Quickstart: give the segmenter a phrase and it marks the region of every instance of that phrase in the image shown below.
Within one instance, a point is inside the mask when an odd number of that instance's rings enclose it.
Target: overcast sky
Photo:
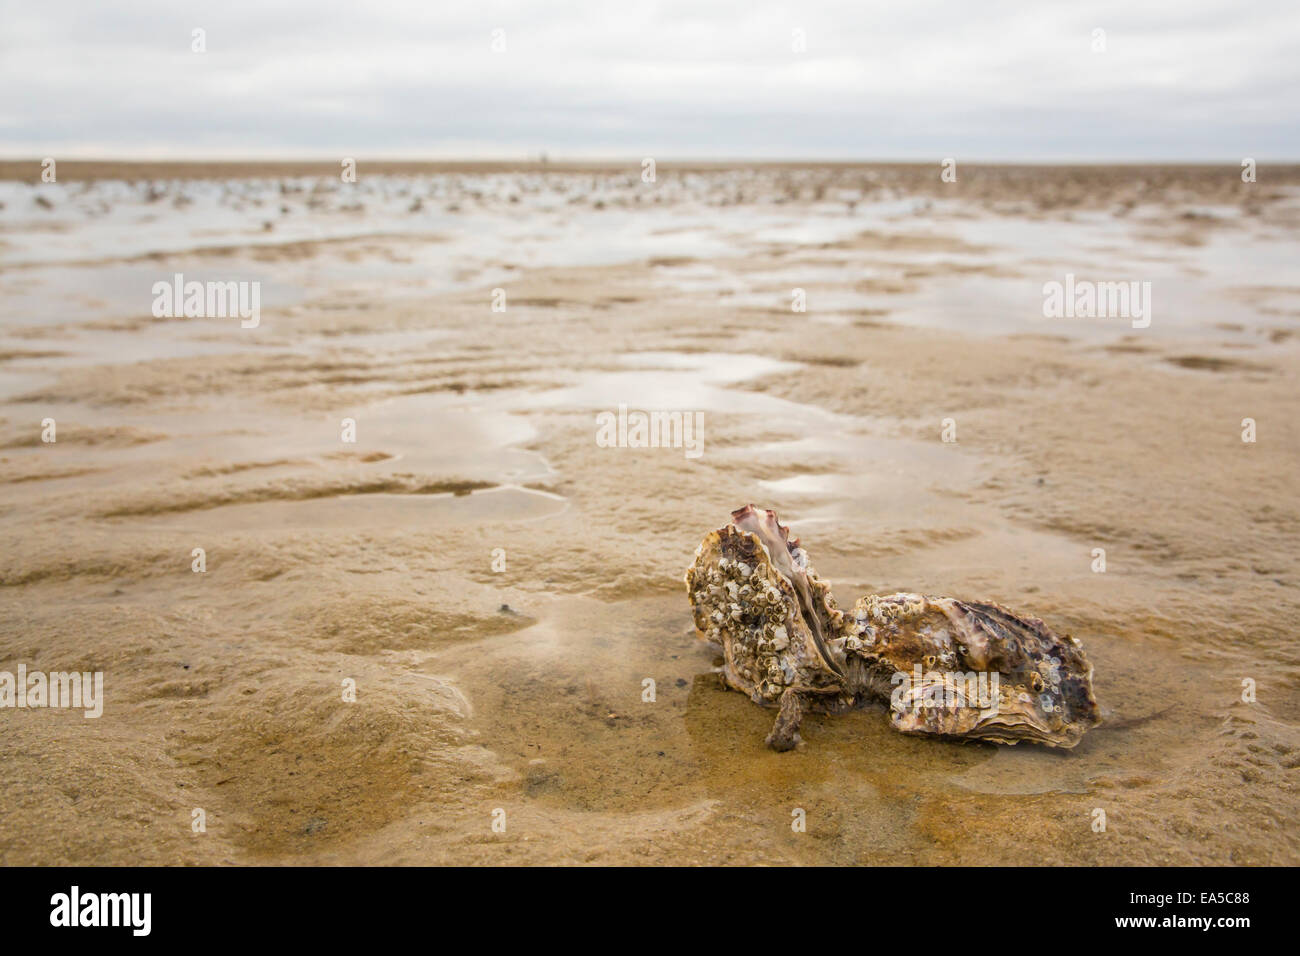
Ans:
[[[268,0],[0,0],[0,154],[26,157],[524,157],[545,151],[552,157],[1095,159],[1300,159],[1300,0],[1127,0],[1092,2],[973,0],[806,0],[781,4],[754,0],[468,0],[355,0],[347,3]],[[190,52],[195,28],[206,31],[206,53]],[[1105,52],[1092,52],[1096,28],[1104,30]],[[504,31],[505,52],[492,51],[495,30]],[[806,37],[806,53],[793,51],[797,29]]]

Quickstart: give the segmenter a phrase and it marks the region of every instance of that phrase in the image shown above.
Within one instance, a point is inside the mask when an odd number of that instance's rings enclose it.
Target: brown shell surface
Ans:
[[[1016,614],[996,604],[908,594],[863,597],[855,606],[846,644],[849,653],[865,662],[878,682],[895,674],[922,675],[921,684],[932,688],[938,681],[957,686],[956,694],[929,692],[928,705],[915,706],[914,696],[891,694],[891,719],[897,729],[907,732],[979,737],[1011,744],[1023,739],[1058,747],[1073,747],[1087,729],[1100,721],[1091,683],[1092,668],[1075,640],[1057,637],[1041,620]],[[973,678],[984,680],[982,686],[991,689],[994,674],[997,678],[996,700],[971,701],[962,691]],[[905,688],[917,688],[918,681],[903,682]]]
[[[822,690],[837,687],[839,679],[831,662],[824,656],[803,615],[795,585],[775,567],[768,550],[756,535],[728,526],[707,535],[685,576],[695,624],[701,637],[722,644],[725,661],[723,675],[729,685],[763,704],[774,704],[787,687]],[[808,575],[810,590],[828,618],[834,618],[837,628],[842,617],[830,598],[829,589],[812,574]]]
[[[782,704],[770,743],[784,750],[797,744],[799,715],[808,708],[830,712],[872,700],[888,704],[892,726],[903,732],[983,739],[1010,744],[1025,740],[1055,747],[1071,748],[1100,717],[1091,684],[1092,668],[1075,639],[1058,637],[1038,618],[1019,615],[997,604],[905,593],[862,597],[848,616],[838,609],[828,585],[819,579],[804,550],[771,512],[747,506],[732,513],[732,523],[705,536],[685,577],[696,628],[702,637],[722,645],[726,683],[764,705]]]

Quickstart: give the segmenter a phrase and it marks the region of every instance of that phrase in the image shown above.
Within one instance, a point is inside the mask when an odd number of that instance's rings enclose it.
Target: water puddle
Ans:
[[[433,534],[446,527],[535,520],[558,514],[568,506],[562,497],[540,491],[517,487],[478,490],[465,495],[445,494],[356,494],[297,500],[271,500],[220,506],[166,517],[132,518],[132,529],[146,531],[164,530],[208,533],[301,531],[371,531],[381,535],[397,527],[407,531],[426,528]]]

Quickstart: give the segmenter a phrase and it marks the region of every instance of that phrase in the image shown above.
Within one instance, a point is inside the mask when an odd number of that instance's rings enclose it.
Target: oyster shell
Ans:
[[[783,751],[798,745],[800,720],[807,709],[834,712],[878,701],[889,706],[892,725],[902,732],[988,740],[1008,744],[1026,741],[1070,749],[1100,717],[1091,684],[1092,668],[1074,638],[1059,638],[1039,619],[1018,615],[996,604],[904,593],[860,598],[849,615],[838,609],[828,585],[819,579],[798,539],[792,539],[773,513],[747,506],[732,513],[732,522],[704,537],[685,579],[698,633],[723,647],[722,676],[729,686],[780,710],[767,744]]]

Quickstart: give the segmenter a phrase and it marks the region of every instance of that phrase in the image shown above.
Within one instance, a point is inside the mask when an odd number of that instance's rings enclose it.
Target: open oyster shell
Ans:
[[[788,530],[778,524],[773,512],[759,512],[748,506],[733,514],[733,523],[707,535],[685,576],[698,632],[722,645],[725,661],[723,673],[727,683],[761,703],[775,703],[787,689],[838,691],[843,683],[842,667],[831,657],[826,637],[837,638],[843,626],[843,614],[835,606],[829,587],[817,578],[797,540],[788,540]]]
[[[981,739],[1012,745],[1022,740],[1070,749],[1100,719],[1091,684],[1092,668],[1074,638],[1059,638],[1037,619],[1019,616],[998,605],[908,594],[862,597],[848,616],[838,609],[828,585],[817,577],[804,550],[772,513],[748,506],[733,513],[731,524],[706,535],[685,578],[698,633],[723,646],[723,680],[759,703],[781,709],[767,743],[779,750],[797,746],[801,716],[807,709],[834,711],[878,701],[889,706],[892,726],[903,732]]]

